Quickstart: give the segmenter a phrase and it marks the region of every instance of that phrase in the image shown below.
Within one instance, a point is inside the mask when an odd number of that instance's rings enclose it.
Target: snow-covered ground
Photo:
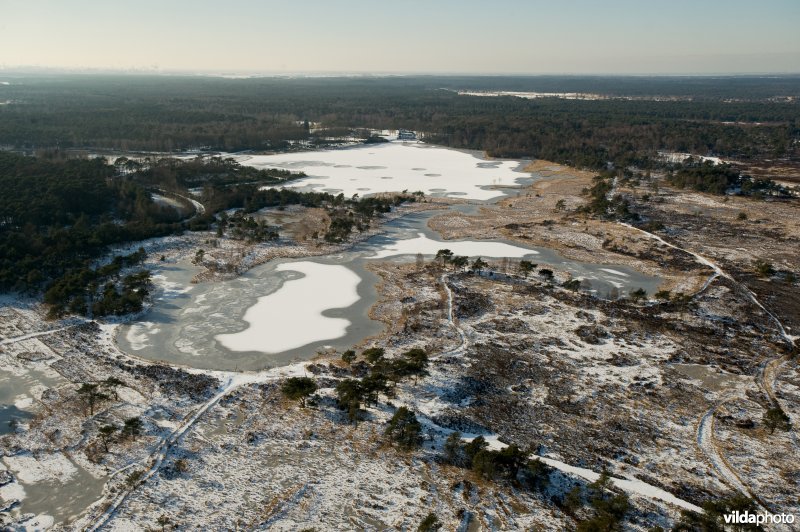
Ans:
[[[659,156],[661,159],[671,163],[681,163],[687,159],[690,158],[698,159],[703,162],[711,162],[715,165],[725,162],[721,158],[713,156],[701,156],[688,153],[674,152],[663,152],[659,152]]]
[[[508,96],[526,99],[557,98],[571,100],[595,100],[608,99],[608,97],[599,94],[591,93],[563,92],[546,92],[524,91],[478,91],[460,90],[456,92],[460,95],[487,97],[497,97]]]

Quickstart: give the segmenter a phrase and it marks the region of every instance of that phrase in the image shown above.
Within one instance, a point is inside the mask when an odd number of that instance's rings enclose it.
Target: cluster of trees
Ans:
[[[579,211],[604,218],[628,221],[633,221],[638,219],[638,215],[630,210],[630,205],[629,201],[619,194],[612,194],[614,181],[616,174],[608,171],[600,174],[594,177],[592,187],[585,191],[589,198],[589,202],[578,210]]]
[[[360,379],[345,379],[336,386],[338,408],[348,411],[348,417],[351,422],[357,422],[361,406],[377,405],[380,394],[390,396],[400,381],[410,377],[417,378],[427,374],[428,357],[426,352],[419,348],[413,348],[403,353],[397,358],[387,359],[383,348],[374,347],[363,350],[362,356],[370,365],[368,374]],[[386,433],[389,440],[404,448],[415,448],[421,441],[421,427],[413,414],[403,407],[397,410],[388,427]],[[306,399],[317,391],[317,384],[312,377],[293,377],[285,380],[281,386],[281,390],[284,396],[292,400],[300,400],[302,408],[306,406]],[[356,351],[348,350],[342,354],[342,360],[351,365],[356,359]]]
[[[371,365],[369,374],[361,379],[345,379],[336,386],[337,402],[340,409],[347,410],[350,421],[356,423],[361,405],[377,404],[380,394],[391,395],[397,384],[405,378],[421,376],[427,374],[428,357],[424,350],[417,348],[411,349],[395,359],[384,359],[384,348],[373,347],[363,351],[362,355]],[[422,428],[414,413],[405,407],[399,407],[387,425],[385,432],[388,441],[402,449],[410,450],[420,445],[422,441]],[[311,377],[292,377],[282,382],[281,391],[286,398],[293,400],[300,400],[302,408],[306,406],[306,399],[317,390],[316,382]],[[355,351],[350,350],[343,352],[342,359],[351,365],[356,357]]]
[[[121,275],[123,268],[134,266],[141,263],[146,257],[145,249],[140,249],[129,255],[115,257],[109,264],[95,268],[87,266],[73,268],[54,280],[44,295],[44,302],[50,306],[49,313],[51,317],[58,317],[68,312],[76,314],[92,314],[96,316],[113,315],[121,315],[142,310],[144,302],[149,293],[150,273],[146,270],[141,270],[125,275]]]
[[[397,206],[405,202],[415,202],[417,194],[403,194],[391,197],[377,197],[373,196],[359,199],[356,194],[350,199],[345,199],[341,194],[336,197],[336,201],[328,206],[327,210],[331,221],[324,236],[325,241],[336,243],[345,241],[352,232],[354,228],[360,232],[367,230],[372,219],[384,213],[390,212],[393,206]]]
[[[724,532],[730,529],[730,525],[725,523],[725,516],[737,512],[758,513],[758,508],[752,500],[744,496],[738,495],[730,497],[711,500],[702,504],[703,514],[687,510],[683,511],[680,520],[672,530],[676,532]],[[761,525],[749,524],[741,524],[734,527],[739,530],[762,530]]]
[[[217,226],[217,236],[223,236],[227,230],[231,239],[238,240],[244,240],[250,243],[277,240],[279,236],[278,228],[265,222],[246,215],[241,211],[237,211],[230,218],[224,211],[220,216]]]
[[[782,409],[779,405],[774,405],[766,410],[762,420],[765,427],[770,430],[770,434],[773,434],[776,428],[782,431],[787,431],[791,430],[791,421],[789,417]]]
[[[221,186],[244,183],[254,183],[262,185],[277,185],[306,176],[303,172],[295,173],[281,169],[260,169],[241,165],[232,158],[198,156],[193,159],[157,158],[146,158],[142,161],[121,157],[113,163],[120,174],[135,174],[137,182],[147,185],[152,185],[171,190],[181,190],[208,185]]]
[[[676,171],[669,171],[667,179],[672,185],[676,186],[714,194],[722,194],[733,192],[748,196],[769,194],[786,195],[787,191],[782,187],[770,180],[759,179],[743,174],[736,168],[729,164],[715,164],[711,161],[701,161],[691,158],[677,167]]]
[[[537,459],[529,459],[530,453],[513,444],[497,451],[489,449],[489,445],[483,436],[479,436],[466,443],[462,442],[462,435],[458,432],[454,432],[447,438],[444,448],[444,458],[446,462],[452,465],[469,469],[487,480],[505,479],[511,481],[520,480],[532,489],[542,490],[548,486],[551,468]]]
[[[462,441],[461,433],[453,432],[446,441],[444,448],[444,460],[454,466],[468,468],[486,480],[503,480],[520,484],[532,490],[543,491],[548,487],[553,469],[538,459],[530,459],[531,452],[512,444],[500,450],[491,450],[486,440],[481,435],[468,442]],[[604,470],[596,481],[585,486],[577,485],[561,501],[564,509],[578,520],[577,530],[584,532],[607,530],[618,530],[631,507],[627,495],[615,492],[609,474]],[[589,501],[589,508],[585,509],[585,501]]]
[[[399,381],[412,377],[416,379],[427,374],[428,358],[427,353],[418,347],[407,351],[397,358],[387,359],[383,348],[373,347],[363,351],[362,356],[370,365],[369,373],[361,379],[347,379],[340,382],[336,387],[337,401],[339,409],[347,411],[350,422],[357,422],[361,406],[377,405],[380,394],[391,395]],[[343,355],[343,360],[352,364],[355,353],[347,350]]]
[[[462,271],[468,266],[471,273],[480,273],[491,266],[479,256],[470,263],[469,257],[455,255],[450,249],[439,249],[435,256],[435,261],[443,267],[449,265],[453,267],[454,271]],[[527,279],[529,275],[535,271],[538,265],[527,260],[521,260],[517,265],[516,270],[517,274]],[[561,284],[562,287],[572,291],[578,291],[583,287],[588,286],[588,281],[569,278]],[[554,281],[554,274],[553,270],[546,268],[541,268],[538,272],[539,276],[544,280],[550,282]],[[631,293],[631,297],[637,300],[646,296],[646,292],[642,288]],[[509,260],[507,259],[500,263],[500,271],[507,273],[511,270]]]
[[[77,391],[79,397],[84,404],[85,408],[89,410],[89,415],[93,416],[97,407],[106,401],[117,395],[116,388],[124,383],[116,378],[112,377],[100,382],[88,382],[81,384]]]
[[[0,224],[4,227],[23,227],[30,223],[34,226],[47,225],[61,225],[75,223],[82,215],[90,217],[107,213],[110,206],[108,201],[112,191],[106,181],[113,175],[113,169],[101,159],[86,160],[76,159],[61,160],[27,157],[8,152],[0,152],[0,186],[3,192],[0,202]]]
[[[114,424],[110,424],[104,425],[98,428],[98,435],[103,445],[105,452],[109,452],[109,443],[111,443],[119,438],[128,439],[135,441],[136,437],[142,433],[143,423],[139,417],[127,418],[121,427]]]
[[[301,407],[305,408],[307,398],[316,392],[317,386],[313,378],[309,377],[291,377],[283,382],[281,386],[281,391],[286,398],[293,400],[300,400],[301,404]]]
[[[89,263],[106,251],[108,245],[165,235],[181,229],[180,224],[165,220],[165,211],[154,203],[145,188],[132,180],[112,177],[115,170],[102,159],[32,158],[8,152],[0,152],[0,186],[5,191],[0,197],[0,290],[39,291],[56,279],[67,277],[61,285],[69,285],[81,280],[86,284],[99,281],[94,273],[87,273]]]
[[[118,400],[117,387],[125,385],[122,381],[114,377],[109,377],[103,381],[97,382],[88,382],[81,384],[77,391],[78,396],[88,411],[89,415],[94,416],[96,409],[104,403],[114,398]],[[135,440],[142,433],[144,425],[140,417],[126,418],[122,426],[108,424],[98,427],[98,437],[102,443],[105,452],[109,452],[109,443],[119,438]]]
[[[215,213],[230,209],[241,209],[247,214],[269,207],[285,207],[291,205],[298,205],[311,208],[325,208],[331,219],[333,228],[326,240],[337,242],[346,238],[355,227],[361,230],[368,228],[371,219],[391,210],[393,206],[415,201],[418,195],[413,194],[404,194],[388,197],[375,197],[359,198],[357,195],[347,199],[343,194],[334,195],[322,192],[303,192],[288,188],[261,188],[261,185],[248,183],[226,186],[209,184],[204,187],[200,199],[206,209],[205,214],[193,218],[188,224],[188,228],[192,230],[209,229],[216,220]]]
[[[436,252],[435,260],[443,266],[450,265],[452,266],[454,271],[460,271],[469,266],[471,272],[481,272],[490,265],[480,257],[476,257],[470,265],[469,257],[455,255],[450,249],[441,249]]]
[[[123,277],[119,283],[106,282],[102,291],[91,306],[93,316],[118,315],[140,312],[143,308],[144,302],[149,294],[150,272],[146,270],[142,270]],[[54,305],[49,311],[53,314],[58,305]]]
[[[631,507],[627,494],[614,492],[611,478],[607,471],[602,471],[598,479],[584,487],[577,485],[564,498],[563,505],[567,512],[578,518],[577,531],[582,532],[609,531],[620,530],[624,519]],[[584,518],[585,508],[584,498],[588,501],[590,515]]]
[[[422,427],[420,423],[413,412],[406,407],[402,406],[396,410],[389,422],[385,430],[385,435],[391,443],[403,449],[412,449],[419,446],[422,441]]]

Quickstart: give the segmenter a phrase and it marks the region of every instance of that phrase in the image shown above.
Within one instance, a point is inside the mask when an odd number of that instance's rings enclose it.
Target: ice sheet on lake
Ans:
[[[259,298],[257,303],[247,310],[243,318],[250,326],[243,331],[232,334],[223,334],[215,337],[223,346],[233,351],[256,351],[276,353],[293,349],[318,341],[343,337],[351,322],[347,319],[326,317],[322,313],[329,309],[349,307],[359,300],[357,288],[361,278],[346,266],[322,264],[306,261],[278,265],[275,271],[291,271],[303,273],[304,277],[287,281],[277,292]]]
[[[391,142],[384,144],[343,149],[269,155],[256,155],[241,159],[242,164],[259,168],[277,168],[304,172],[310,177],[289,183],[288,187],[312,187],[316,190],[334,193],[342,192],[346,196],[381,192],[422,191],[427,194],[452,195],[467,199],[486,200],[504,195],[498,191],[482,188],[493,185],[500,186],[513,186],[518,184],[518,180],[529,175],[515,171],[520,162],[514,161],[492,161],[490,165],[468,153],[416,143]]]
[[[620,271],[608,268],[600,268],[600,270],[608,273],[614,275],[624,277],[628,277],[628,274],[621,272]]]
[[[149,339],[151,335],[158,333],[160,330],[155,323],[143,321],[144,322],[135,323],[130,327],[126,335],[126,338],[133,350],[138,351],[144,349],[150,345]]]
[[[392,256],[413,254],[434,255],[441,249],[448,249],[456,255],[472,257],[498,257],[519,258],[529,255],[534,255],[538,253],[533,250],[501,242],[481,241],[438,241],[429,238],[422,233],[418,233],[416,238],[400,240],[382,247],[372,258],[384,258]]]

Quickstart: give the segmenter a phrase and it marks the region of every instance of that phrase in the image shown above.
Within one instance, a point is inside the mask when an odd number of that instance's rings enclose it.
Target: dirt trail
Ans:
[[[223,384],[217,394],[203,404],[183,423],[159,443],[155,450],[145,459],[133,465],[139,465],[149,461],[151,464],[136,485],[142,484],[156,474],[173,445],[179,441],[192,427],[202,415],[222,399],[226,395],[230,393],[243,384],[255,381],[251,379],[238,378],[234,374]],[[105,509],[86,529],[93,532],[102,528],[111,519],[113,515],[135,489],[136,484],[122,491],[114,497]]]
[[[620,224],[624,226],[640,232],[657,241],[669,247],[686,253],[691,255],[699,262],[711,268],[716,273],[705,284],[701,291],[705,289],[716,277],[724,277],[730,281],[746,295],[751,301],[768,315],[775,324],[781,336],[788,345],[791,350],[794,346],[794,337],[789,335],[786,331],[781,321],[760,302],[752,291],[737,281],[729,274],[713,261],[697,253],[670,243],[657,235],[625,223]]]
[[[723,455],[715,441],[714,434],[715,415],[717,410],[733,398],[727,398],[718,403],[704,413],[698,424],[696,441],[698,446],[706,456],[713,467],[727,484],[744,495],[756,501],[760,506],[765,507],[756,494],[754,494],[733,469]]]
[[[741,478],[733,469],[720,451],[714,439],[714,422],[716,411],[730,399],[725,399],[704,413],[698,424],[697,439],[697,444],[723,479],[730,485],[743,494],[750,497],[763,507],[763,502],[746,485]],[[781,321],[760,302],[752,291],[737,281],[713,261],[699,254],[668,242],[656,235],[628,224],[621,224],[637,231],[671,248],[690,254],[699,262],[711,268],[715,272],[704,285],[700,292],[704,291],[716,278],[723,277],[727,279],[746,295],[750,301],[766,313],[775,324],[783,340],[787,343],[790,350],[794,350],[794,338],[787,333]],[[774,391],[774,383],[777,378],[778,367],[790,359],[790,355],[781,355],[762,362],[756,379],[759,386],[775,405],[781,406],[779,401]],[[795,447],[798,447],[797,437],[793,428],[789,432]]]
[[[88,322],[88,320],[80,320],[80,321],[63,327],[32,333],[10,338],[7,338],[0,341],[0,345],[9,345],[17,342],[39,337],[61,332]]]
[[[453,293],[448,284],[449,274],[443,274],[440,279],[441,282],[447,294],[447,313],[448,321],[458,334],[460,339],[460,344],[456,347],[444,352],[439,355],[452,355],[462,353],[468,346],[469,340],[461,327],[457,325],[454,315],[454,302]]]
[[[205,214],[206,210],[204,205],[195,199],[191,197],[180,194],[162,189],[155,189],[160,192],[178,197],[192,204],[194,208],[194,214],[190,217],[193,218]]]
[[[117,470],[112,477],[125,470],[132,469],[140,465],[149,463],[150,465],[136,484],[118,493],[99,515],[94,516],[90,515],[84,518],[89,523],[82,526],[84,530],[93,531],[100,530],[112,519],[114,514],[135,490],[137,486],[142,484],[155,475],[168,455],[172,447],[181,440],[204,414],[214,406],[224,397],[244,385],[264,382],[285,377],[293,374],[292,367],[285,367],[258,373],[241,374],[237,373],[227,373],[225,380],[216,394],[196,409],[192,415],[158,444],[154,450],[146,458]]]

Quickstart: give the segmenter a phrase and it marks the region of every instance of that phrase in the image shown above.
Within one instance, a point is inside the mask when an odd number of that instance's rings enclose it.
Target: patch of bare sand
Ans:
[[[565,175],[575,177],[579,177],[591,179],[594,173],[562,165],[561,164],[545,160],[534,160],[524,168],[525,172],[537,173],[545,177],[552,177],[561,175]]]

